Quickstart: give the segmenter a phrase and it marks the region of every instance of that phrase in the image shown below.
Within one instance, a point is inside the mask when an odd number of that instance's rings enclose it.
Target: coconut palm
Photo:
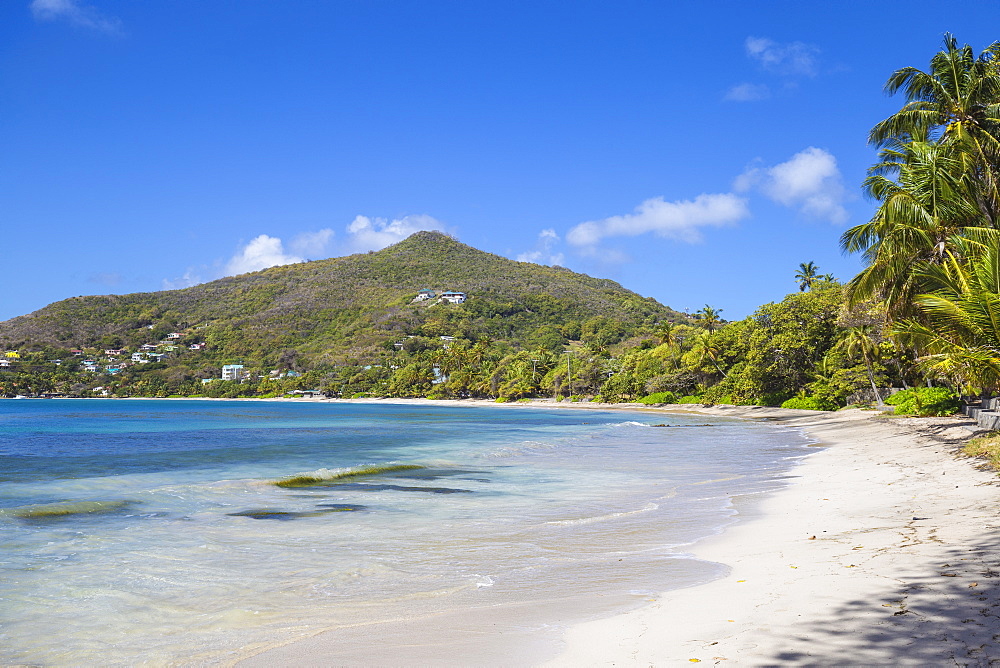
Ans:
[[[953,259],[939,265],[924,267],[921,271],[927,283],[936,286],[937,290],[918,296],[916,303],[923,316],[923,320],[910,319],[897,323],[893,331],[901,340],[916,347],[921,352],[916,363],[924,371],[950,379],[965,389],[994,392],[1000,389],[1000,245],[988,249],[968,264]]]
[[[699,325],[707,330],[710,334],[720,327],[725,322],[719,315],[723,309],[716,309],[706,304],[703,308],[695,312],[695,318]]]
[[[996,233],[1000,203],[998,168],[1000,161],[1000,41],[976,56],[968,45],[960,46],[952,35],[945,34],[944,48],[932,58],[927,72],[909,66],[893,73],[884,87],[889,94],[904,93],[907,100],[900,110],[871,129],[870,142],[881,148],[879,163],[870,169],[863,189],[881,205],[870,222],[848,229],[840,240],[844,251],[863,253],[868,266],[846,286],[851,303],[873,298],[885,298],[892,318],[919,316],[912,299],[928,287],[921,283],[923,273],[912,268],[943,262],[959,253],[959,241],[964,238],[978,242],[964,248],[973,251],[998,243]]]
[[[853,327],[847,329],[843,338],[838,342],[837,347],[844,351],[847,356],[855,358],[860,356],[865,366],[875,399],[879,407],[883,406],[883,402],[875,381],[873,365],[881,356],[881,335],[879,330],[875,325],[866,324]]]
[[[964,156],[968,172],[975,173],[983,188],[983,213],[995,222],[997,210],[997,158],[1000,154],[1000,74],[997,58],[1000,53],[1000,42],[995,42],[977,57],[969,45],[960,46],[952,34],[945,33],[944,48],[932,58],[927,72],[911,67],[902,68],[891,75],[884,88],[889,95],[904,92],[907,101],[899,111],[876,125],[870,132],[870,142],[878,146],[923,137],[955,149]]]
[[[795,280],[798,281],[800,291],[805,291],[811,288],[814,282],[819,278],[818,273],[818,267],[811,261],[807,263],[801,263],[798,270],[795,275]]]
[[[880,162],[870,169],[864,184],[865,193],[881,203],[871,221],[850,228],[841,236],[841,245],[845,252],[861,252],[868,265],[847,285],[847,296],[852,304],[874,298],[884,299],[892,316],[909,314],[913,296],[924,290],[913,267],[922,263],[938,264],[957,249],[958,241],[963,238],[984,243],[996,242],[1000,237],[980,211],[975,194],[975,184],[964,169],[964,162],[945,146],[929,141],[898,142],[882,150]]]

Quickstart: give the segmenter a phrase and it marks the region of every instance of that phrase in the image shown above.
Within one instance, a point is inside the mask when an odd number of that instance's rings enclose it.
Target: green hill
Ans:
[[[682,319],[682,315],[605,279],[598,279],[562,268],[518,262],[474,249],[438,232],[420,232],[401,242],[377,252],[275,267],[179,290],[123,295],[75,297],[51,304],[31,314],[0,322],[0,349],[60,351],[114,348],[136,349],[140,344],[158,342],[172,332],[180,333],[177,363],[222,364],[237,360],[263,367],[275,367],[290,355],[306,365],[362,361],[408,336],[453,336],[460,339],[507,341],[515,348],[539,347],[557,350],[571,340],[590,337],[605,346],[662,321]],[[461,291],[467,295],[466,303],[412,302],[420,289]],[[204,351],[189,351],[190,343],[206,343]]]

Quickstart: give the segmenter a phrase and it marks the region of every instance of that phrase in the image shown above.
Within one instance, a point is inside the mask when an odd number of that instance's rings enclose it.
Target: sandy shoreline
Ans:
[[[955,446],[971,437],[971,421],[960,418],[892,419],[857,410],[828,413],[747,407],[670,406],[652,410],[688,411],[731,417],[776,419],[803,430],[826,446],[795,469],[791,485],[741,510],[741,520],[721,534],[695,543],[688,551],[696,557],[725,564],[732,569],[727,576],[704,585],[667,592],[641,609],[565,628],[557,655],[550,644],[526,635],[515,642],[520,652],[494,655],[514,639],[490,638],[486,618],[482,632],[457,644],[442,662],[449,665],[666,666],[697,661],[721,665],[1000,665],[1000,477],[977,468],[973,460],[954,457]],[[409,662],[405,654],[338,658],[333,641],[319,636],[252,657],[247,664],[322,665],[426,665],[426,657]],[[534,403],[498,405],[488,401],[426,402],[435,405],[481,405],[642,410],[642,406]]]
[[[730,575],[705,585],[665,593],[660,600],[640,610],[571,628],[565,637],[565,650],[548,666],[667,665],[698,661],[721,665],[992,665],[1000,660],[1000,535],[1000,496],[996,474],[977,470],[973,461],[953,457],[954,446],[970,436],[964,419],[884,419],[857,410],[795,417],[789,411],[719,407],[700,411],[719,415],[777,417],[804,430],[829,447],[802,462],[792,485],[768,497],[753,512],[755,516],[691,547],[694,556],[730,565]]]

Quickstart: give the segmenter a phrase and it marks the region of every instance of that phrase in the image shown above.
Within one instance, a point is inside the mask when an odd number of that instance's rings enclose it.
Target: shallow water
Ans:
[[[121,400],[0,400],[0,662],[55,665],[216,662],[325,629],[451,610],[560,601],[580,619],[648,599],[653,593],[718,577],[721,567],[684,557],[682,545],[717,531],[732,519],[731,497],[775,489],[807,447],[803,435],[773,424],[643,412],[375,404]],[[286,488],[274,483],[304,477]]]

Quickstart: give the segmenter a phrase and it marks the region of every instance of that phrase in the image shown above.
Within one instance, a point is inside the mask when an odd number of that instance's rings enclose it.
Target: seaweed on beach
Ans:
[[[403,464],[389,464],[387,465],[377,465],[363,466],[342,471],[321,471],[284,478],[274,483],[277,487],[286,488],[300,488],[334,484],[339,481],[364,477],[369,477],[383,474],[424,469],[425,467],[419,465]]]
[[[118,501],[77,501],[30,505],[1,510],[0,514],[24,520],[51,520],[83,515],[100,515],[113,513],[127,509],[136,504],[136,501],[120,500]]]

